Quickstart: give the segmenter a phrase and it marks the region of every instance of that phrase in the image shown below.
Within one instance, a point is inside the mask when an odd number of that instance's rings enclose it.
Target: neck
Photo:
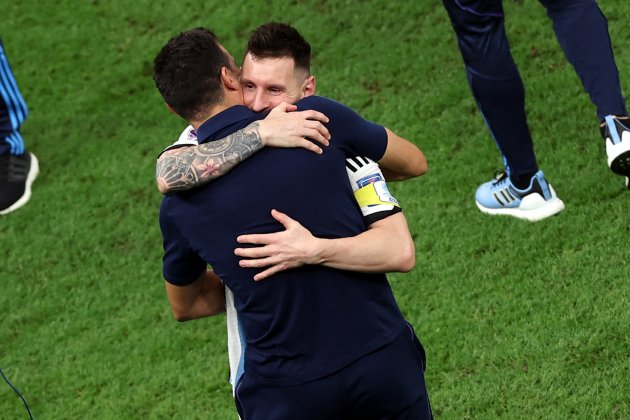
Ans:
[[[225,104],[221,104],[214,107],[205,115],[203,119],[197,120],[189,121],[190,125],[192,125],[195,130],[198,130],[200,126],[204,124],[207,121],[221,112],[230,107]]]
[[[239,105],[243,105],[242,96],[239,91],[239,93],[226,92],[223,101],[216,105],[212,107],[202,119],[189,121],[190,125],[196,130],[207,121],[221,112],[233,106]]]

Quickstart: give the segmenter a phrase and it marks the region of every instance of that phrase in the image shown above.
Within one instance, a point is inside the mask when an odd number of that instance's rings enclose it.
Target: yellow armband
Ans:
[[[383,205],[400,207],[398,202],[389,192],[385,182],[383,181],[378,181],[376,182],[370,183],[358,189],[354,192],[355,198],[361,208],[370,206]]]

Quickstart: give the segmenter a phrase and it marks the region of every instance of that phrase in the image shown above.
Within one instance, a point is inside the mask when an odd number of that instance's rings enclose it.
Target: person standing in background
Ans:
[[[526,117],[524,85],[512,56],[505,31],[502,0],[442,0],[457,37],[458,45],[464,60],[467,78],[474,98],[504,159],[506,171],[478,187],[476,194],[476,204],[482,212],[493,215],[507,215],[531,221],[537,221],[556,214],[564,209],[564,203],[558,197],[538,166]],[[553,24],[556,36],[565,55],[574,68],[596,108],[610,168],[614,173],[625,177],[627,187],[630,174],[630,125],[609,35],[606,19],[595,0],[540,0]]]

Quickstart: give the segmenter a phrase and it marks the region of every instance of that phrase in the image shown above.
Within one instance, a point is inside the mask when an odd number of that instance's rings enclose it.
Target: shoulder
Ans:
[[[326,115],[329,119],[328,128],[333,131],[344,131],[348,129],[356,129],[364,126],[369,122],[347,105],[325,97],[317,96],[311,96],[303,99],[296,103],[299,110],[316,110]]]
[[[307,109],[313,109],[322,112],[328,111],[339,112],[346,112],[357,113],[349,107],[341,103],[326,97],[318,96],[310,96],[300,100],[296,104],[300,110]]]
[[[349,107],[341,103],[328,98],[317,96],[311,96],[301,100],[297,104],[300,110],[312,109],[324,113],[329,119],[327,127],[334,140],[331,144],[345,150],[347,155],[358,156],[365,156],[376,161],[381,159],[385,151],[388,139],[385,128],[378,124],[366,119]]]

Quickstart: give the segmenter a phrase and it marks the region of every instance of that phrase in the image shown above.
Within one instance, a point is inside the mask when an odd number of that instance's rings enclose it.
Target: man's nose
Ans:
[[[256,93],[254,101],[253,101],[251,109],[256,112],[266,111],[268,107],[269,109],[269,104],[266,98],[266,95],[262,92],[258,91]]]

